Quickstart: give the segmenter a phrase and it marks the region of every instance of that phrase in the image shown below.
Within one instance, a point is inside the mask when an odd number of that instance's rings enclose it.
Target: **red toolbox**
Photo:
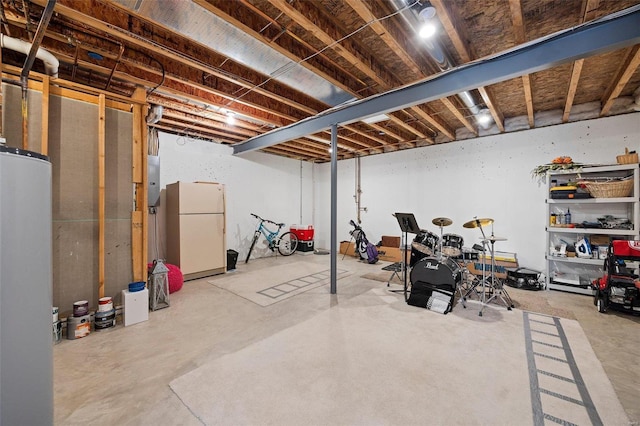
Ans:
[[[636,258],[640,258],[640,241],[632,240],[612,240],[613,250],[613,254],[618,257],[626,258],[630,257],[635,259]]]
[[[290,232],[296,235],[299,241],[309,241],[313,240],[314,234],[314,230],[312,225],[305,226],[299,225],[292,225],[290,228]]]

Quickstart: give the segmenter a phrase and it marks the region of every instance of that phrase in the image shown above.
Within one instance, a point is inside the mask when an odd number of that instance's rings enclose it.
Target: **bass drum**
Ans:
[[[439,260],[432,257],[427,257],[420,260],[415,264],[410,273],[410,281],[413,287],[420,283],[426,284],[432,287],[445,289],[454,292],[457,286],[461,281],[462,275],[462,270],[458,264],[452,259],[444,257]]]
[[[446,314],[452,310],[457,286],[462,282],[462,270],[453,259],[445,257],[439,259],[431,257],[427,257],[418,261],[412,269],[410,275],[410,288],[405,288],[405,298],[408,304],[433,310]],[[411,292],[407,296],[407,291]]]

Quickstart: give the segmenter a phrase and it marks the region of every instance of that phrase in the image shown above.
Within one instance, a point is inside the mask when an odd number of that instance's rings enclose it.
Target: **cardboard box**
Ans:
[[[597,234],[595,234],[588,237],[589,241],[591,245],[598,246],[602,245],[607,247],[610,241],[610,237],[607,235]]]
[[[353,242],[345,241],[341,241],[340,244],[340,254],[347,254],[347,255],[356,257],[357,256],[355,252],[355,243]]]
[[[381,246],[377,247],[379,259],[383,261],[394,262],[402,262],[402,251],[399,247],[395,247]],[[409,263],[410,251],[406,251],[406,260],[407,264]]]
[[[401,237],[397,236],[382,236],[381,245],[381,246],[390,247],[400,247]]]

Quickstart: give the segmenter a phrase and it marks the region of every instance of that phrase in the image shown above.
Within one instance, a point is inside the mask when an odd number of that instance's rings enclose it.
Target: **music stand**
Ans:
[[[404,287],[403,290],[406,302],[408,300],[407,287],[406,249],[407,239],[407,234],[410,233],[416,234],[420,233],[420,229],[416,221],[415,216],[411,213],[396,213],[393,215],[397,220],[403,235],[403,246],[401,251],[402,259],[403,283]],[[400,291],[392,291],[396,293]]]

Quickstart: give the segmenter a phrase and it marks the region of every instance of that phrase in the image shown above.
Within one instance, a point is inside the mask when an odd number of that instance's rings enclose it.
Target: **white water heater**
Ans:
[[[46,157],[36,153],[0,145],[0,426],[17,425],[38,425],[53,424],[52,259],[52,213],[51,164]]]

